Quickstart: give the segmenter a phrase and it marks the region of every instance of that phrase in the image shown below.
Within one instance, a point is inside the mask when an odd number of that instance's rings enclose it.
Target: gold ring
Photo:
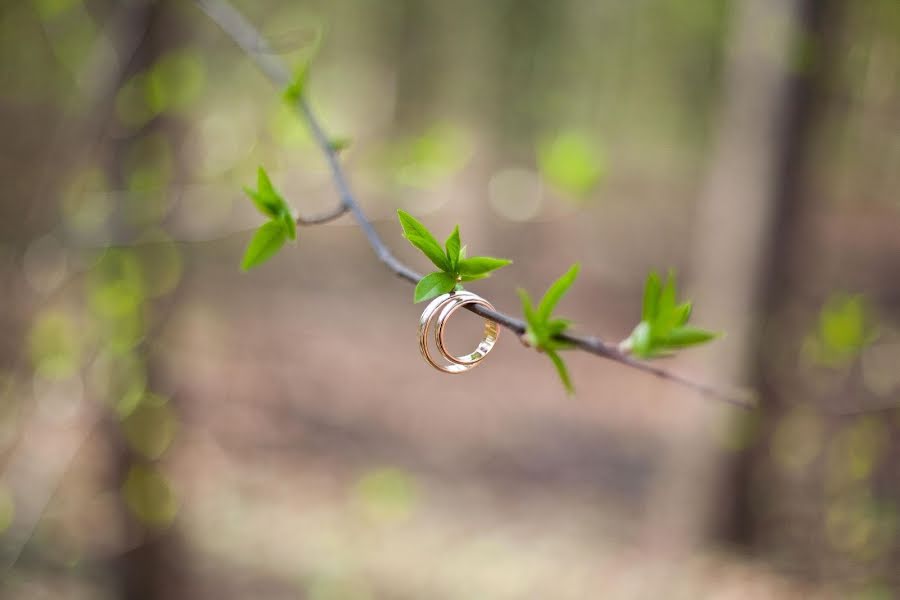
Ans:
[[[442,295],[434,299],[426,308],[421,315],[418,327],[420,351],[424,359],[435,368],[441,371],[453,374],[463,373],[477,365],[493,347],[499,335],[499,325],[495,322],[485,319],[484,337],[474,352],[457,358],[447,351],[444,345],[444,329],[447,319],[457,310],[467,304],[478,304],[493,310],[493,306],[482,298],[470,292],[460,291]],[[439,321],[434,331],[434,340],[439,352],[452,364],[443,364],[435,359],[428,344],[428,333],[436,317]]]
[[[464,306],[470,304],[477,304],[494,311],[494,306],[484,299],[474,294],[467,292],[459,292],[460,300],[453,304],[447,304],[439,314],[434,332],[435,342],[440,352],[448,361],[460,365],[470,365],[474,367],[491,351],[499,336],[499,324],[486,318],[484,322],[483,338],[474,351],[467,355],[455,357],[446,350],[444,334],[446,323],[455,312]]]

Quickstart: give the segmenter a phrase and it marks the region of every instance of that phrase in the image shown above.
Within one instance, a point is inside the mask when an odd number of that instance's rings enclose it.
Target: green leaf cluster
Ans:
[[[413,302],[417,303],[452,291],[462,289],[461,283],[489,277],[491,272],[510,264],[511,260],[488,257],[467,257],[466,247],[461,244],[459,228],[457,225],[442,247],[431,232],[420,222],[411,215],[398,209],[398,215],[404,236],[413,246],[421,251],[438,269],[421,279],[415,289]]]
[[[676,301],[676,281],[674,273],[670,271],[664,284],[657,272],[651,272],[647,278],[644,291],[641,321],[622,345],[623,349],[645,359],[654,358],[667,355],[678,349],[706,343],[719,336],[717,333],[686,325],[693,309],[690,301],[679,304]]]
[[[571,348],[571,344],[557,338],[571,326],[571,320],[552,316],[553,310],[575,281],[581,267],[577,263],[551,285],[536,306],[524,288],[518,290],[526,323],[525,343],[546,354],[552,361],[567,392],[573,394],[574,388],[565,363],[558,351]]]
[[[269,218],[256,232],[247,247],[242,262],[242,269],[246,271],[264,262],[276,254],[288,239],[295,240],[297,236],[295,219],[289,206],[281,195],[276,191],[263,167],[259,167],[257,189],[244,188],[245,193],[250,197],[259,211],[265,216]]]

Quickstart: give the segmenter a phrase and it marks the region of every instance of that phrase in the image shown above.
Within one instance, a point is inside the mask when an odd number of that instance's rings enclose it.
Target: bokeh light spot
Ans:
[[[796,473],[801,472],[817,457],[821,450],[824,431],[824,426],[820,417],[806,407],[797,407],[782,418],[776,427],[771,444],[771,452],[776,464],[786,471]]]
[[[14,520],[15,516],[15,504],[12,495],[6,486],[0,481],[0,536],[8,529]]]
[[[80,367],[81,346],[78,328],[74,320],[66,313],[59,311],[48,311],[37,316],[28,335],[28,344],[29,354],[36,373],[44,379],[61,380],[72,376]]]
[[[109,182],[103,170],[95,166],[91,166],[78,171],[71,179],[64,191],[61,201],[62,215],[67,229],[82,237],[96,236],[105,226],[113,210],[113,203],[109,193]]]
[[[385,467],[372,470],[363,475],[356,485],[355,490],[355,498],[362,511],[367,517],[379,522],[391,522],[403,520],[409,517],[415,508],[418,500],[418,492],[413,477],[405,471],[398,468]]]
[[[386,156],[395,184],[417,188],[428,188],[464,167],[472,154],[472,144],[461,128],[449,123],[439,123],[432,126],[423,134],[399,140],[389,147]]]
[[[152,112],[159,114],[168,110],[180,112],[190,108],[202,94],[206,81],[206,69],[200,55],[193,50],[178,50],[167,54],[158,60],[148,73],[145,90],[145,102]]]
[[[549,183],[561,191],[579,198],[582,198],[595,189],[602,180],[607,171],[605,158],[595,143],[582,134],[570,131],[542,140],[537,147],[538,164],[542,175]]]
[[[26,249],[23,259],[23,270],[26,281],[36,291],[42,293],[49,293],[58,287],[66,278],[68,262],[65,249],[57,238],[51,235],[47,235],[34,240]]]
[[[499,215],[511,221],[520,222],[528,221],[537,216],[540,211],[543,198],[542,182],[537,174],[531,170],[520,168],[507,168],[493,174],[488,184],[488,202],[492,209]]]
[[[178,502],[170,483],[166,477],[158,470],[150,465],[136,464],[131,467],[122,488],[122,493],[126,504],[134,516],[144,524],[153,527],[166,527],[173,522],[178,512]]]
[[[147,395],[122,422],[123,431],[128,442],[134,450],[149,459],[156,459],[162,456],[169,447],[176,434],[178,422],[168,402],[163,397],[154,395]]]

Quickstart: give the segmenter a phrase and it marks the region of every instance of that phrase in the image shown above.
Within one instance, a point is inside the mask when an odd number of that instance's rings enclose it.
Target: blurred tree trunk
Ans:
[[[185,578],[186,569],[177,528],[164,512],[171,499],[166,493],[171,493],[159,462],[126,435],[126,419],[117,411],[110,411],[105,425],[118,454],[112,486],[120,491],[122,514],[129,537],[138,541],[114,561],[121,597],[130,600],[176,599],[188,596]],[[128,256],[137,256],[141,250],[129,248],[127,244],[138,243],[149,233],[155,235],[162,230],[173,183],[184,160],[180,156],[179,123],[165,110],[136,128],[119,122],[119,115],[111,112],[110,129],[115,132],[107,139],[101,153],[108,166],[110,182],[123,192],[113,214],[113,239],[124,244]],[[175,0],[138,0],[145,15],[146,33],[118,86],[127,85],[132,78],[153,68],[170,52],[182,46],[185,35],[184,16]],[[143,331],[143,338],[130,352],[141,362],[146,375],[145,394],[163,399],[166,384],[152,351],[156,326],[167,318],[163,312],[173,310],[172,291],[160,297],[145,290],[135,317]],[[142,428],[138,439],[160,435],[158,423],[151,419],[133,426]],[[138,261],[141,277],[149,287],[154,276],[146,271],[146,264]],[[137,413],[151,397],[144,395],[133,410]],[[107,398],[111,406],[119,406],[122,398]],[[150,257],[156,250],[143,250]]]
[[[797,70],[797,44],[816,27],[827,2],[812,0],[743,0],[734,6],[718,131],[695,229],[693,297],[705,325],[728,333],[712,347],[679,359],[685,366],[695,359],[692,370],[723,385],[746,385],[752,381],[755,349],[762,341],[759,334],[764,315],[763,296],[772,281],[774,267],[786,258],[779,244],[793,228],[790,209],[797,206],[796,188],[786,183],[795,179],[809,117],[808,72]],[[688,556],[713,532],[734,489],[748,502],[749,489],[726,486],[721,494],[729,459],[727,449],[740,443],[740,436],[716,436],[728,419],[754,419],[753,415],[725,413],[719,403],[677,390],[663,392],[673,407],[667,451],[664,458],[660,483],[652,503],[648,534],[650,543],[665,548],[674,556]],[[763,420],[768,418],[770,406],[762,407]]]
[[[814,133],[821,123],[827,99],[826,86],[832,76],[837,40],[837,2],[826,0],[806,0],[801,17],[804,49],[810,53],[811,63],[799,65],[790,89],[787,117],[781,132],[779,168],[773,179],[774,214],[771,247],[766,266],[766,276],[761,283],[762,314],[756,325],[752,376],[760,391],[760,429],[770,432],[784,415],[786,406],[792,402],[785,397],[786,390],[773,385],[775,372],[784,373],[784,368],[774,363],[783,354],[772,349],[798,346],[797,337],[803,333],[767,326],[781,321],[786,309],[809,283],[810,272],[808,268],[815,237],[811,224],[812,209],[811,184],[813,177],[810,162]],[[758,544],[764,536],[760,523],[756,520],[754,502],[769,503],[764,497],[772,494],[756,488],[761,482],[752,480],[758,462],[767,462],[768,449],[764,443],[755,443],[752,448],[741,454],[734,472],[733,504],[723,516],[723,532],[726,539],[751,546]],[[815,553],[815,548],[807,547],[802,551]],[[779,486],[778,496],[786,491]]]
[[[765,326],[758,328],[754,376],[761,393],[759,436],[754,445],[742,456],[733,475],[734,504],[725,525],[726,538],[743,544],[778,564],[812,579],[835,581],[852,586],[885,585],[889,588],[900,585],[900,572],[896,569],[897,539],[894,513],[897,500],[896,467],[890,465],[892,452],[896,456],[896,440],[879,442],[879,431],[890,437],[891,425],[880,418],[840,414],[859,405],[866,395],[857,362],[842,374],[803,369],[801,350],[814,323],[802,306],[821,288],[834,293],[833,275],[823,282],[823,263],[843,250],[831,250],[819,217],[824,210],[815,186],[822,174],[815,171],[814,149],[825,126],[827,111],[840,78],[843,26],[852,7],[837,1],[807,1],[803,14],[805,62],[793,85],[789,116],[782,134],[783,159],[775,181],[776,225],[764,291]],[[868,475],[859,479],[842,475],[836,457],[847,451],[863,461],[872,460]],[[896,278],[879,278],[874,265],[875,290],[881,294],[895,285]],[[864,444],[875,444],[880,454],[867,459]]]

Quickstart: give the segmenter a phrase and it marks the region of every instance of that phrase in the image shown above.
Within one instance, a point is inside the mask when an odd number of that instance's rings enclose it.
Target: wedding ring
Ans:
[[[455,312],[464,306],[470,304],[477,304],[494,311],[494,307],[489,302],[474,294],[461,291],[459,302],[445,305],[439,314],[434,331],[434,337],[436,345],[443,356],[449,361],[458,365],[467,365],[476,366],[491,351],[499,336],[499,324],[488,319],[484,320],[483,338],[474,351],[467,355],[456,357],[449,353],[446,348],[444,335],[446,323]]]
[[[444,346],[444,332],[447,320],[457,310],[468,304],[477,304],[493,310],[493,306],[482,298],[470,292],[460,291],[442,295],[433,300],[422,313],[419,323],[419,338],[420,350],[424,359],[435,368],[441,371],[453,374],[463,373],[475,367],[492,349],[499,335],[499,325],[495,322],[486,319],[483,338],[474,351],[468,355],[455,357]],[[445,364],[435,359],[428,342],[429,332],[436,318],[437,322],[434,332],[434,341],[440,353],[451,364]]]

